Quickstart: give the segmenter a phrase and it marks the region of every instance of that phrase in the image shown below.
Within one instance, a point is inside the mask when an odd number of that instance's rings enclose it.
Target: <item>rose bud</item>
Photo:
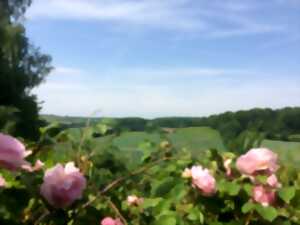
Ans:
[[[40,190],[42,195],[47,201],[51,205],[56,208],[63,208],[68,206],[72,204],[76,200],[82,198],[82,193],[86,186],[86,180],[84,176],[80,173],[79,169],[75,167],[73,162],[68,162],[64,168],[61,164],[59,164],[52,168],[47,170],[44,177],[44,181],[42,185]]]
[[[185,168],[185,169],[182,173],[182,177],[185,178],[191,178],[192,176],[191,170],[189,168]]]
[[[22,168],[23,169],[29,172],[35,172],[41,170],[44,165],[44,163],[42,161],[38,160],[34,163],[36,164],[32,167],[29,163],[28,165],[23,165]]]
[[[205,196],[209,196],[213,195],[216,191],[216,183],[215,179],[210,173],[208,169],[203,169],[202,166],[194,166],[191,168],[192,180],[193,186],[196,187],[201,190],[202,194]]]
[[[232,171],[231,167],[232,159],[230,158],[226,159],[225,159],[223,163],[223,165],[226,171],[226,175],[227,177],[231,177],[232,175]]]
[[[129,206],[136,205],[134,206],[138,206],[142,204],[143,204],[144,200],[143,198],[140,198],[135,195],[130,195],[132,196],[128,196],[127,199],[127,203]]]
[[[279,183],[277,178],[275,174],[273,174],[267,178],[267,184],[271,187],[276,188],[280,188],[282,186],[281,183]]]

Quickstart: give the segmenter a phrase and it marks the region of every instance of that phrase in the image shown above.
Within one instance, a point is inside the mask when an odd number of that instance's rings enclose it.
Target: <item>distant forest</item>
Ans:
[[[124,130],[133,131],[151,131],[164,128],[176,128],[191,127],[208,126],[218,130],[221,134],[224,140],[231,140],[235,139],[242,134],[246,132],[253,132],[263,134],[265,138],[276,140],[293,141],[299,141],[300,127],[300,107],[289,107],[277,110],[267,109],[261,109],[257,108],[250,110],[231,112],[226,112],[221,114],[204,117],[168,117],[153,119],[152,120],[140,118],[89,118],[90,121],[92,125],[101,121],[110,121],[115,130],[124,131]],[[71,128],[82,127],[87,123],[88,118],[77,117],[62,117],[50,115],[45,115],[42,117],[48,121],[59,121],[64,128]]]

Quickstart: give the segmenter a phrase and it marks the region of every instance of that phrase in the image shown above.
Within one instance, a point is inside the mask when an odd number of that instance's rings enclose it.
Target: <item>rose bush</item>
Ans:
[[[0,175],[0,224],[26,224],[57,225],[64,224],[71,225],[90,224],[113,225],[192,225],[196,224],[213,225],[243,225],[266,224],[285,225],[300,224],[300,173],[295,169],[291,169],[280,162],[280,158],[270,149],[251,149],[242,156],[238,156],[233,153],[221,152],[214,150],[208,150],[199,157],[192,156],[187,149],[177,149],[172,146],[172,142],[163,136],[160,142],[154,143],[146,141],[140,145],[138,151],[129,152],[115,147],[109,138],[106,145],[99,145],[93,137],[96,128],[86,128],[80,135],[64,131],[54,137],[47,136],[46,131],[39,143],[22,143],[13,137],[4,134],[0,134],[0,162],[1,168]],[[27,149],[32,149],[33,154],[25,160]],[[32,161],[36,161],[34,167],[30,166]]]

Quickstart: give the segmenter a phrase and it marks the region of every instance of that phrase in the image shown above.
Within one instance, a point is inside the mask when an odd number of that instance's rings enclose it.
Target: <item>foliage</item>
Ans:
[[[12,107],[8,107],[0,106],[0,131],[6,133],[14,133],[16,125],[17,118],[16,114],[18,111],[17,109]]]
[[[129,156],[128,152],[111,145],[112,135],[107,135],[106,144],[99,145],[93,135],[103,124],[74,132],[63,131],[59,133],[53,132],[57,125],[53,125],[41,130],[41,139],[35,143],[27,143],[27,148],[34,152],[30,158],[31,162],[40,157],[45,163],[45,170],[59,163],[75,162],[87,179],[88,185],[84,192],[83,198],[77,201],[69,207],[58,209],[53,208],[41,196],[39,192],[44,172],[40,171],[32,173],[24,172],[11,173],[3,169],[1,173],[8,185],[0,190],[0,224],[75,224],[99,224],[100,220],[106,217],[120,218],[123,224],[134,224],[189,225],[199,224],[210,225],[279,224],[300,224],[299,204],[300,194],[300,175],[297,170],[280,165],[277,176],[282,186],[276,190],[277,202],[268,206],[263,206],[252,199],[252,190],[255,184],[248,178],[240,173],[235,166],[237,155],[227,152],[220,152],[213,150],[207,150],[199,157],[192,157],[191,153],[184,148],[176,148],[168,138],[161,135],[157,142],[144,141],[138,146],[142,150]],[[192,187],[192,182],[182,177],[183,170],[194,165],[201,165],[209,170],[216,181],[216,193],[210,196],[203,195],[199,189]],[[127,197],[133,195],[144,199],[138,204],[128,204]],[[225,171],[229,168],[223,164],[225,159],[232,159],[230,166],[232,171],[230,177]],[[265,178],[261,175],[257,182],[265,183]]]
[[[160,118],[149,120],[138,118],[129,118],[111,119],[115,121],[115,128],[119,131],[148,131],[159,130],[163,131],[167,130],[172,132],[173,128],[201,127],[206,126],[218,130],[222,137],[227,148],[234,151],[238,148],[240,152],[244,152],[247,147],[245,144],[252,140],[261,140],[265,139],[291,141],[298,141],[297,136],[300,132],[300,108],[295,107],[295,108],[290,107],[276,110],[268,109],[256,109],[234,112],[227,112],[222,114],[196,118],[184,117],[178,117]],[[77,127],[77,128],[85,126],[87,118],[73,117],[61,117],[50,115],[44,115],[43,118],[51,122],[56,121],[62,123],[66,127]],[[97,123],[101,118],[91,118],[92,123]]]
[[[38,129],[40,121],[38,116],[39,108],[36,97],[30,93],[32,89],[44,81],[46,75],[50,72],[51,68],[50,64],[51,58],[47,55],[42,54],[39,49],[35,47],[31,44],[26,36],[25,27],[21,24],[22,16],[31,2],[30,0],[4,0],[0,2],[0,104],[1,106],[17,108],[18,112],[16,114],[17,118],[15,126],[15,134],[28,138],[37,138],[38,134]]]

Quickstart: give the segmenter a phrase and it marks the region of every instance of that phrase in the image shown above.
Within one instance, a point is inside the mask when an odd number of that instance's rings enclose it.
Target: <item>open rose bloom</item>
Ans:
[[[114,219],[110,217],[107,217],[105,218],[101,221],[100,225],[123,225],[123,224],[120,219]]]
[[[76,168],[73,162],[68,162],[64,168],[61,164],[59,164],[52,168],[46,171],[44,178],[44,181],[41,187],[41,193],[43,197],[47,200],[49,204],[56,208],[63,208],[68,206],[72,204],[76,200],[82,198],[82,193],[86,186],[86,180],[84,176],[80,172],[78,168]]]
[[[31,153],[30,151],[26,151],[25,147],[20,141],[15,138],[8,135],[2,134],[0,132],[0,167],[13,171],[15,171],[23,167],[24,166],[30,166],[30,164],[24,159]]]
[[[203,167],[201,166],[193,166],[191,169],[191,173],[193,186],[201,190],[202,194],[206,196],[210,196],[214,194],[216,191],[216,183],[215,179],[210,173],[208,169],[201,168]]]
[[[277,163],[278,159],[278,158],[277,154],[276,154],[270,150],[265,148],[258,148],[256,149],[252,149],[245,154],[239,157],[237,161],[236,165],[238,169],[242,174],[249,175],[254,175],[258,172],[265,171],[268,173],[272,173],[276,172],[279,167]]]

